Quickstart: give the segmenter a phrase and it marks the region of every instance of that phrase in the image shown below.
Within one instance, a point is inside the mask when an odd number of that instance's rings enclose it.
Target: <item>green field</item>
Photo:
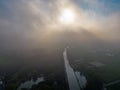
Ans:
[[[120,90],[120,83],[117,84],[113,85],[112,85],[108,87],[107,86],[107,90]]]
[[[92,72],[98,76],[103,82],[107,83],[112,81],[119,80],[120,78],[120,69],[119,71],[120,65],[120,52],[118,51],[111,50],[111,53],[115,56],[109,56],[105,54],[109,52],[105,49],[110,49],[108,48],[97,48],[99,49],[97,52],[97,49],[92,47],[86,47],[85,49],[85,46],[71,46],[69,50],[68,51],[68,55],[70,59],[71,64],[74,64],[73,67],[74,65],[77,66],[76,69],[79,68],[77,69],[81,68],[86,69],[84,70]],[[92,62],[99,62],[104,64],[104,66],[100,67],[95,67],[94,65],[94,68],[90,69],[92,68],[88,68],[88,66],[92,66],[89,64]],[[90,51],[95,51],[96,49],[96,52],[92,52]],[[77,59],[77,63],[76,61]]]

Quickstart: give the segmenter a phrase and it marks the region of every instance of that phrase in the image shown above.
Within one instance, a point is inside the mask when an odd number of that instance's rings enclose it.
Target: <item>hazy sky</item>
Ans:
[[[94,33],[100,37],[105,36],[104,39],[107,35],[109,39],[114,40],[120,40],[119,38],[120,30],[120,0],[0,0],[0,47],[11,47],[15,48],[15,46],[13,45],[19,46],[20,46],[26,42],[30,41],[35,42],[43,37],[45,37],[44,35],[49,32],[53,32],[52,30],[58,28],[56,29],[60,28],[59,21],[58,23],[57,17],[59,17],[60,13],[60,11],[63,7],[63,9],[69,7],[73,8],[78,16],[78,21],[76,21],[76,24],[81,27],[89,30],[89,31]]]

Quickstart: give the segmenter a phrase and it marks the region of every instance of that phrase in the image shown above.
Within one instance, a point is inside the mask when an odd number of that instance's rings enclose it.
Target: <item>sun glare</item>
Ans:
[[[63,9],[61,12],[60,18],[60,22],[63,24],[70,24],[74,22],[75,20],[75,12],[71,9]]]

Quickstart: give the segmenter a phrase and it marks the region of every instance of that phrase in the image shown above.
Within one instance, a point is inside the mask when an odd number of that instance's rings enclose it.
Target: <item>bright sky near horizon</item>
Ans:
[[[27,38],[31,39],[35,41],[33,38],[37,40],[36,38],[46,37],[45,35],[49,36],[48,33],[54,33],[50,30],[56,29],[54,30],[63,29],[67,29],[69,26],[69,29],[71,29],[75,30],[78,26],[86,29],[97,36],[103,37],[104,34],[104,38],[108,37],[111,41],[113,38],[120,41],[119,33],[120,35],[120,0],[0,0],[0,41],[9,42],[13,39],[19,39],[15,41],[25,40]],[[63,26],[67,26],[67,28],[66,27]],[[8,44],[3,45],[4,46]]]
[[[111,18],[114,22],[116,18],[119,18],[120,10],[120,0],[0,0],[0,20],[1,18],[4,22],[7,18],[7,21],[14,21],[14,22],[19,19],[26,19],[26,22],[30,20],[31,19],[36,22],[38,22],[38,24],[45,23],[46,25],[52,22],[52,23],[56,23],[57,21],[55,17],[59,16],[60,14],[60,9],[62,8],[66,8],[64,9],[62,9],[64,13],[65,9],[69,7],[73,9],[76,11],[69,10],[68,11],[77,12],[76,13],[77,14],[78,14],[82,15],[78,17],[81,17],[79,21],[85,24],[87,24],[92,21],[92,22],[96,23],[94,22],[98,23],[98,20],[100,20],[99,22],[103,23],[108,21],[109,23],[109,19],[111,22]],[[73,16],[71,17],[75,17],[72,14],[76,14],[74,13],[72,13],[69,12],[68,18],[70,15],[70,14]],[[65,17],[68,15],[63,14],[63,18],[65,15]],[[38,17],[39,19],[39,20],[37,19]],[[21,22],[23,21],[21,20],[20,20]],[[116,22],[118,22],[117,20]],[[33,19],[34,18],[36,19]]]

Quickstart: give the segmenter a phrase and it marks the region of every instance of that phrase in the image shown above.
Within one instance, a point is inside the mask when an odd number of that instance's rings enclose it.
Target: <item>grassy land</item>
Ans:
[[[83,65],[87,70],[88,71],[93,71],[95,75],[96,73],[100,78],[101,79],[105,82],[107,83],[112,81],[120,79],[120,69],[119,71],[120,65],[120,55],[119,57],[120,52],[111,51],[113,52],[111,53],[115,56],[109,56],[105,54],[110,52],[106,51],[106,49],[102,49],[101,47],[100,51],[96,49],[90,47],[82,48],[84,46],[79,47],[81,46],[76,46],[75,48],[74,46],[70,48],[69,51],[69,57],[71,61],[70,62],[75,64],[73,66],[78,64],[78,68],[77,66],[78,69],[80,67],[81,69]],[[91,70],[91,68],[87,68],[90,64],[92,62],[99,62],[105,64],[104,66],[95,68]],[[97,51],[95,52],[90,52],[92,51]],[[77,62],[74,61],[78,60],[77,61]]]
[[[112,85],[108,87],[107,86],[108,90],[120,90],[120,83],[114,85]]]
[[[5,58],[2,58],[1,56],[0,61],[0,66],[3,65],[1,66],[7,65],[11,63],[11,61]]]

